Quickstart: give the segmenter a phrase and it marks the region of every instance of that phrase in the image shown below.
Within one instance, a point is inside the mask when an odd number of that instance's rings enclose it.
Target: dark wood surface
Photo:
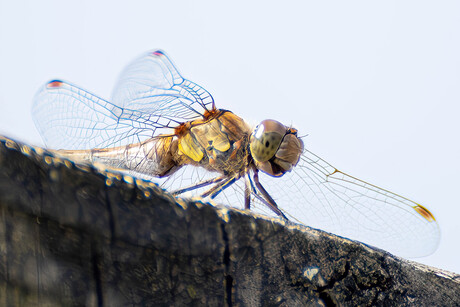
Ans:
[[[421,305],[452,306],[460,304],[460,276],[395,257],[381,250],[356,242],[306,227],[285,224],[281,221],[254,215],[234,209],[176,199],[153,184],[98,167],[79,166],[69,161],[58,158],[39,148],[34,148],[0,137],[0,306],[7,306],[77,306],[176,305],[241,306],[358,305],[362,306],[391,305]]]

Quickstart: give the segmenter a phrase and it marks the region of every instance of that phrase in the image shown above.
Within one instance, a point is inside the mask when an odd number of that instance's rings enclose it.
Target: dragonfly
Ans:
[[[404,257],[421,257],[433,253],[439,244],[440,230],[437,221],[427,208],[409,199],[344,173],[307,149],[296,128],[286,126],[275,120],[264,120],[254,128],[231,111],[217,108],[212,95],[199,85],[184,78],[166,54],[160,50],[145,52],[128,65],[121,74],[114,89],[111,100],[106,100],[70,83],[60,80],[52,80],[40,88],[34,98],[32,113],[35,124],[47,147],[64,156],[82,163],[102,163],[112,167],[157,180],[160,185],[179,197],[198,196],[213,199],[217,202],[239,206],[264,214],[316,228],[382,248]]]

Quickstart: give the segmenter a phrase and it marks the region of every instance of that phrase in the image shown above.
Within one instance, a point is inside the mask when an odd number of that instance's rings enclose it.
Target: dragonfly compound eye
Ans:
[[[284,125],[274,120],[264,120],[258,125],[254,131],[251,136],[250,145],[250,149],[252,156],[256,161],[260,162],[264,162],[269,160],[274,157],[286,133],[287,129]]]

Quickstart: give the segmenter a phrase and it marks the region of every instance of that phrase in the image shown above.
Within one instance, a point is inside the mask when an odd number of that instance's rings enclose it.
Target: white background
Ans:
[[[39,86],[50,79],[59,78],[70,81],[108,99],[117,75],[126,64],[146,50],[157,48],[164,49],[185,77],[202,85],[212,93],[219,107],[229,109],[254,124],[265,118],[274,118],[297,127],[301,134],[308,134],[304,141],[308,148],[345,172],[420,202],[432,211],[440,224],[442,235],[440,247],[432,256],[416,259],[423,263],[460,273],[459,248],[460,174],[460,106],[460,3],[455,1],[387,1],[383,2],[359,1],[308,3],[301,2],[233,1],[229,4],[215,1],[82,1],[75,2],[50,1],[0,1],[0,133],[38,146],[43,143],[35,129],[30,112],[32,98]]]

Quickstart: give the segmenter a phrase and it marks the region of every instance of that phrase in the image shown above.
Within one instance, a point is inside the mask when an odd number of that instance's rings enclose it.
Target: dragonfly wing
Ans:
[[[47,146],[54,148],[73,149],[106,148],[136,143],[163,133],[162,128],[175,128],[181,123],[204,117],[205,112],[214,108],[214,102],[212,97],[206,90],[190,81],[183,79],[168,57],[161,51],[153,51],[143,55],[130,64],[122,73],[113,94],[113,99],[111,103],[69,83],[55,80],[50,82],[40,89],[34,99],[33,114],[35,123]]]
[[[141,111],[136,111],[119,107],[84,90],[66,82],[55,80],[43,86],[35,96],[32,111],[33,120],[47,147],[55,149],[84,149],[114,147],[139,142],[154,135],[157,129],[174,127],[166,123],[159,122],[158,117]]]
[[[262,175],[260,180],[281,209],[285,212],[288,218],[306,225],[379,247],[405,257],[421,257],[432,253],[437,248],[440,238],[439,226],[429,211],[422,206],[404,197],[365,182],[341,172],[308,150],[305,150],[298,164],[292,171],[279,178]],[[256,209],[267,214],[273,215],[270,211],[259,204]]]
[[[196,186],[206,181],[223,176],[220,173],[207,171],[203,168],[190,165],[186,165],[170,176],[163,178],[156,179],[155,181],[160,183],[160,186],[168,191],[173,192],[187,187]],[[222,192],[214,199],[215,203],[236,207],[239,209],[244,209],[244,180],[238,180]],[[199,197],[213,186],[215,184],[210,184],[208,185],[187,191],[179,195],[179,197],[191,198],[192,197]],[[209,200],[209,198],[205,198],[205,200]]]
[[[171,175],[167,177],[156,179],[156,182],[159,182],[160,186],[168,191],[173,192],[182,189],[186,187],[193,186],[202,182],[222,175],[216,172],[210,172],[201,167],[197,167],[190,165],[185,165]],[[186,192],[184,194],[180,194],[181,197],[192,196],[190,197],[198,196],[211,187],[212,185],[201,188],[191,190],[190,193]]]
[[[193,120],[201,116],[205,112],[214,108],[214,102],[212,96],[204,89],[198,85],[190,81],[183,78],[167,56],[161,50],[147,52],[139,57],[126,67],[120,76],[113,93],[112,98],[112,102],[118,106],[135,110],[140,110],[175,121],[178,123]]]

